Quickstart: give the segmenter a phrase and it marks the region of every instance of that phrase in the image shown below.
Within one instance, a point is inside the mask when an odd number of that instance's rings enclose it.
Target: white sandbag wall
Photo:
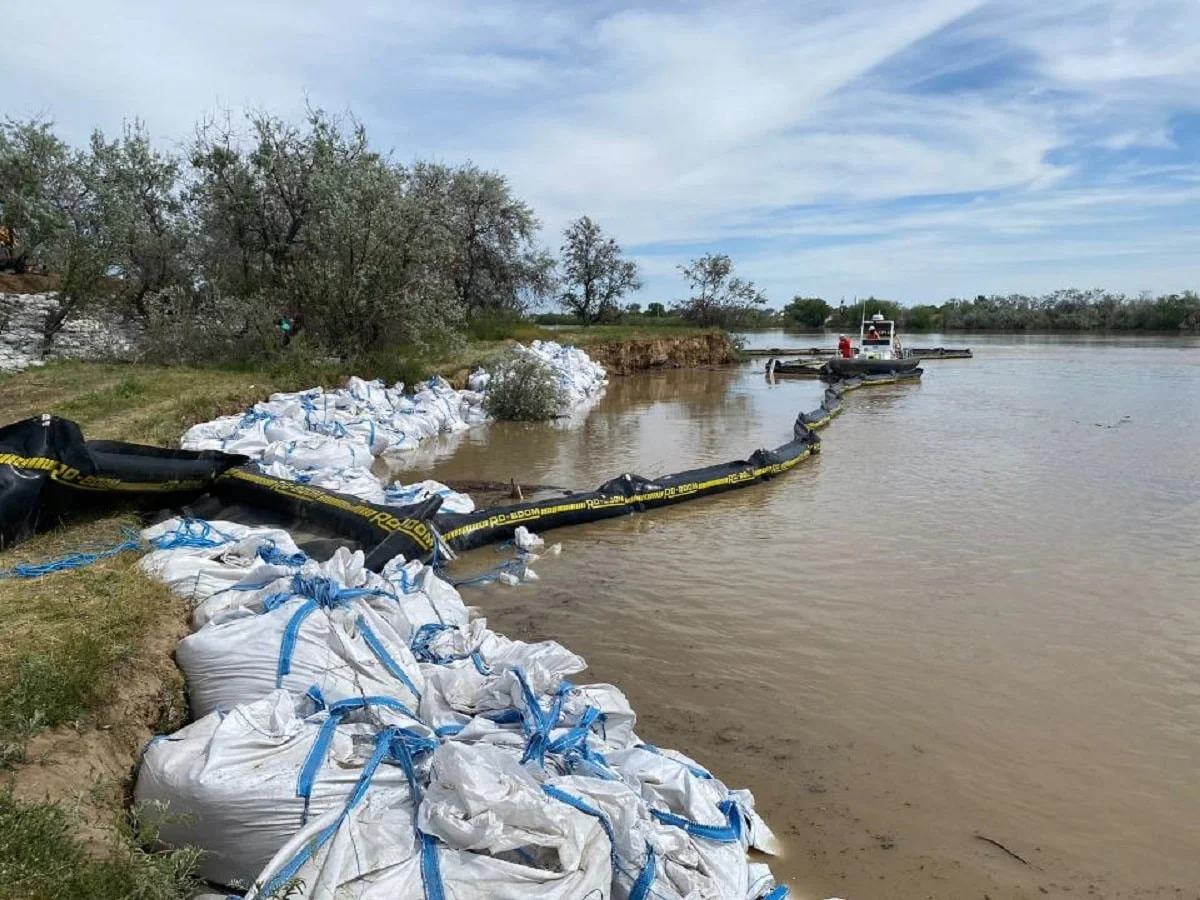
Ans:
[[[296,898],[384,896],[402,898],[729,898],[737,900],[784,897],[765,866],[747,861],[749,848],[775,853],[775,841],[746,791],[731,791],[700,765],[680,754],[646,745],[635,735],[636,716],[614,685],[574,685],[566,678],[583,670],[585,661],[554,641],[530,643],[508,640],[471,615],[458,592],[427,566],[397,558],[379,576],[363,568],[361,554],[340,550],[325,564],[308,559],[281,530],[174,519],[143,533],[155,549],[140,564],[190,604],[195,631],[181,642],[176,656],[187,678],[196,720],[175,734],[155,739],[144,754],[135,789],[136,814],[157,824],[163,842],[202,849],[201,875],[257,899],[285,893]]]
[[[406,393],[402,382],[388,388],[382,381],[367,381],[353,376],[341,390],[312,389],[295,393],[278,393],[241,415],[224,417],[191,427],[181,439],[183,450],[217,450],[245,455],[258,462],[268,475],[350,494],[379,505],[411,505],[435,494],[442,497],[445,512],[471,512],[475,507],[470,497],[431,480],[405,486],[398,483],[385,487],[370,469],[376,457],[410,451],[437,434],[458,432],[489,420],[483,406],[491,375],[481,369],[470,376],[469,390],[457,391],[439,376],[415,386],[414,393]],[[552,373],[564,396],[563,416],[583,408],[599,399],[607,382],[606,372],[580,349],[537,340],[529,346],[515,348],[542,361]]]

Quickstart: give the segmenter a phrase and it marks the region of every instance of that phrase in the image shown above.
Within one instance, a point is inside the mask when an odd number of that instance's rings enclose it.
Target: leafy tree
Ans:
[[[789,324],[807,328],[819,328],[823,326],[831,311],[829,304],[821,298],[804,298],[797,296],[784,307],[783,313]]]
[[[904,310],[899,304],[893,301],[883,300],[876,298],[872,295],[864,300],[859,300],[851,305],[842,305],[834,312],[829,324],[838,329],[857,332],[860,326],[863,314],[869,318],[877,313],[882,314],[885,318],[903,324]]]
[[[934,305],[924,304],[911,307],[903,311],[903,326],[909,331],[922,332],[935,331],[942,327],[942,316],[940,308]]]
[[[448,182],[448,224],[454,247],[453,279],[459,301],[467,315],[525,312],[530,300],[542,298],[553,288],[553,257],[535,241],[540,224],[532,209],[522,201],[514,197],[504,176],[494,172],[485,172],[469,164],[451,172]]]
[[[734,276],[734,267],[729,255],[709,253],[678,267],[689,287],[689,297],[679,303],[681,315],[694,324],[704,326],[739,324],[748,312],[766,304],[766,296],[753,283]]]
[[[54,134],[51,123],[35,119],[22,122],[9,120],[0,125],[0,223],[8,228],[15,245],[20,246],[16,267],[32,266],[59,276],[59,303],[43,326],[48,341],[76,310],[101,296],[104,287],[106,264],[101,243],[101,222],[95,189],[97,178],[92,158],[71,148]]]
[[[626,313],[632,316],[638,316],[642,314],[642,304],[634,302],[626,305],[625,310]]]
[[[117,292],[138,316],[148,316],[147,296],[172,287],[187,285],[191,280],[191,267],[187,255],[189,236],[184,204],[180,192],[180,165],[177,159],[154,149],[141,122],[125,126],[121,138],[108,143],[100,131],[94,132],[91,139],[91,173],[99,218],[98,228],[102,251]]]
[[[564,308],[577,315],[584,325],[590,325],[616,314],[619,310],[618,302],[624,295],[641,287],[636,263],[623,258],[621,248],[613,238],[605,235],[599,226],[586,216],[581,216],[564,230],[564,242],[561,248],[564,292],[559,299]]]
[[[647,305],[646,315],[651,317],[660,318],[665,317],[667,313],[666,308],[661,302],[652,302]]]
[[[207,122],[193,147],[192,162],[198,176],[192,198],[201,236],[205,288],[238,300],[248,321],[269,321],[286,312],[330,350],[349,356],[399,342],[425,343],[451,338],[464,319],[456,267],[456,246],[449,213],[450,173],[439,170],[412,174],[370,149],[364,127],[353,119],[341,120],[315,109],[302,128],[259,113],[249,117],[249,136],[243,136],[226,122]]]
[[[49,260],[54,242],[58,240],[66,226],[57,193],[65,184],[72,162],[71,149],[53,133],[52,123],[34,119],[22,122],[9,119],[0,124],[0,224],[6,228],[20,257],[12,262],[22,271],[26,265],[45,265]]]

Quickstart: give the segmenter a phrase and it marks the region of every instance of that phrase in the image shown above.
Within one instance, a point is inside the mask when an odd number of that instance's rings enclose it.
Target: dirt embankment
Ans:
[[[734,363],[741,358],[740,350],[728,334],[720,332],[674,336],[657,335],[644,337],[628,336],[603,340],[581,341],[565,340],[561,342],[581,347],[591,358],[604,366],[610,375],[626,375],[663,368],[685,368]],[[453,387],[461,390],[467,387],[471,369],[444,367],[442,372]]]
[[[606,367],[610,374],[623,375],[659,368],[682,368],[706,365],[718,365],[732,363],[739,359],[738,348],[726,333],[714,333],[681,337],[632,338],[589,345],[586,349],[591,357]]]

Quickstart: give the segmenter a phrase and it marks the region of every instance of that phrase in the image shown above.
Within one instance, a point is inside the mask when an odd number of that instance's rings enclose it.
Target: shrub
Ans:
[[[485,407],[488,413],[498,419],[525,421],[544,421],[555,417],[565,400],[552,372],[542,361],[526,353],[513,351],[500,359],[495,365],[485,399]]]

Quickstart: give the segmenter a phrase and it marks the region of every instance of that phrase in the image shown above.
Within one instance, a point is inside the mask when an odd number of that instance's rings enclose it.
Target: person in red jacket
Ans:
[[[845,334],[841,334],[839,339],[838,348],[839,353],[842,358],[850,358],[852,355],[852,348],[850,340]]]

